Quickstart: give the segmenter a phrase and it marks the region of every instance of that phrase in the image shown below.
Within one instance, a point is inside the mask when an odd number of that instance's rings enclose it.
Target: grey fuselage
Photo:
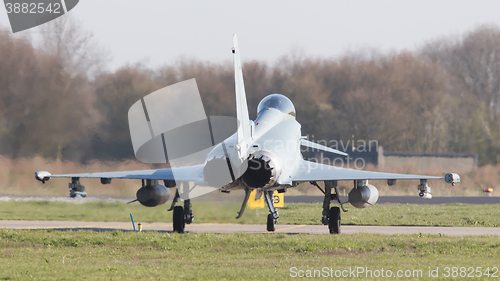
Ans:
[[[267,160],[272,167],[271,178],[264,184],[250,184],[244,179],[249,177],[250,167],[232,182],[221,189],[225,190],[234,189],[245,187],[245,188],[273,190],[285,187],[292,186],[292,179],[297,172],[297,169],[302,162],[303,158],[300,150],[301,132],[301,126],[296,120],[295,116],[281,111],[275,108],[269,107],[260,111],[257,118],[251,125],[251,136],[245,140],[248,147],[248,161],[252,161],[252,159],[262,157]],[[227,146],[226,151],[235,151],[234,146],[236,145],[236,133],[218,145],[207,155],[207,160],[224,155],[224,151],[223,144]],[[231,159],[238,158],[231,155]]]

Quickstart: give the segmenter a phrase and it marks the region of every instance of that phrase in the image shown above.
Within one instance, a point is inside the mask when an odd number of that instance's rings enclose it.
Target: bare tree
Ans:
[[[441,38],[428,43],[420,51],[429,59],[440,64],[446,72],[448,83],[448,94],[453,97],[453,103],[456,108],[450,133],[451,137],[450,145],[459,151],[474,151],[480,153],[480,164],[491,163],[500,163],[500,46],[500,28],[495,25],[482,25],[460,37]]]
[[[106,53],[94,39],[93,34],[89,31],[85,30],[82,23],[71,16],[67,15],[56,19],[40,27],[42,39],[41,42],[41,49],[51,55],[59,58],[64,70],[73,77],[79,74],[86,74],[92,77],[104,67],[108,57]]]

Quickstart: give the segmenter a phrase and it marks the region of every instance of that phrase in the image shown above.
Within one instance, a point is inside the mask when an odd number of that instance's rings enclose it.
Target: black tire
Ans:
[[[184,233],[185,224],[184,217],[184,210],[182,206],[175,206],[173,212],[173,228],[174,232],[183,233]]]
[[[341,217],[340,208],[338,207],[332,207],[329,212],[329,218],[328,222],[329,232],[331,234],[340,234],[341,232]]]
[[[267,231],[273,232],[275,231],[275,227],[274,218],[272,214],[269,214],[267,218]]]

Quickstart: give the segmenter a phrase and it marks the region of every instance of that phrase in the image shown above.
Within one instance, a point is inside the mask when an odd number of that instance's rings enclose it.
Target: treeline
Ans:
[[[243,69],[251,119],[255,117],[257,104],[265,96],[272,93],[280,93],[289,97],[296,105],[298,121],[302,124],[303,134],[308,134],[316,140],[375,140],[387,150],[395,151],[446,152],[479,152],[479,164],[498,164],[500,160],[500,28],[490,25],[479,27],[461,36],[443,38],[429,42],[416,52],[402,52],[387,54],[350,54],[334,59],[314,58],[292,55],[282,57],[274,65],[258,61],[244,62]],[[127,65],[115,71],[101,71],[105,61],[90,35],[73,22],[59,22],[46,27],[50,36],[44,36],[45,43],[35,49],[27,39],[14,38],[5,28],[0,33],[0,154],[12,158],[41,156],[85,163],[94,160],[121,160],[134,157],[128,127],[127,113],[130,106],[142,97],[160,88],[195,77],[208,115],[235,115],[234,84],[232,65],[230,61],[222,63],[183,59],[174,64],[152,69],[139,65]]]

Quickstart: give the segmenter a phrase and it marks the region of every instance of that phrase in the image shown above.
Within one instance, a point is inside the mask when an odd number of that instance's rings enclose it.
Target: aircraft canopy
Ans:
[[[283,95],[279,94],[272,94],[262,99],[258,106],[257,111],[258,115],[262,111],[268,108],[273,108],[277,109],[286,114],[289,114],[296,117],[296,113],[295,108],[293,104],[290,99]]]

